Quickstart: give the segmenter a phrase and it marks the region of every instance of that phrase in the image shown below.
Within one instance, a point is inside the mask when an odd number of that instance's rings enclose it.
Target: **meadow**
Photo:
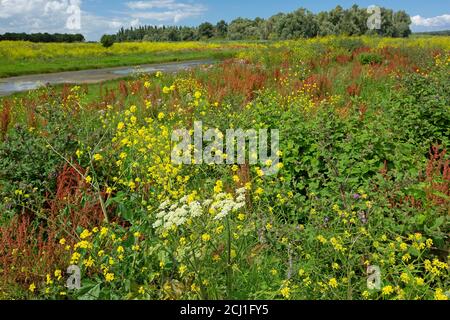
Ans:
[[[0,99],[0,299],[252,299],[447,300],[449,296],[449,208],[450,160],[447,152],[450,140],[450,37],[427,37],[400,39],[360,37],[327,37],[306,40],[241,44],[186,43],[168,44],[115,44],[110,50],[123,57],[131,50],[145,54],[155,51],[213,50],[234,47],[232,56],[214,65],[174,74],[145,74],[103,84],[50,87]],[[202,121],[204,129],[215,128],[223,132],[230,128],[257,129],[267,128],[280,130],[279,172],[268,176],[263,169],[272,163],[211,165],[207,164],[178,165],[171,162],[173,130],[193,127],[194,121]],[[0,57],[12,62],[11,70],[28,61],[57,61],[73,51],[74,61],[83,57],[107,58],[107,50],[94,45],[27,44],[22,51],[10,49],[16,44],[0,42]],[[80,267],[81,289],[67,289],[71,265]],[[379,287],[368,284],[379,269]],[[214,154],[225,159],[232,156],[216,149]],[[66,45],[75,50],[57,49]]]
[[[218,42],[214,43],[202,42],[155,42],[118,43],[110,48],[104,48],[100,43],[34,43],[23,41],[0,41],[0,77],[16,76],[30,74],[80,70],[146,64],[199,59],[220,59],[231,57],[237,52],[247,48],[258,46],[257,44],[249,43]]]

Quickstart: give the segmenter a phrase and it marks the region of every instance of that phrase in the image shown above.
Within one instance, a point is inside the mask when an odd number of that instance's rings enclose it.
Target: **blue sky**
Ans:
[[[163,25],[197,25],[202,22],[207,21],[214,23],[222,19],[230,21],[238,17],[245,17],[252,18],[259,17],[266,18],[279,12],[290,12],[300,7],[304,7],[314,12],[333,9],[337,4],[347,8],[356,3],[362,7],[377,5],[391,8],[395,10],[405,9],[414,19],[411,28],[415,31],[439,30],[450,29],[450,1],[444,0],[398,0],[394,1],[374,0],[362,1],[352,0],[348,1],[306,0],[285,0],[281,1],[259,0],[129,0],[122,1],[117,0],[0,0],[0,33],[17,31],[26,32],[79,32],[84,34],[88,40],[98,40],[103,33],[115,33],[121,26],[128,27],[142,24]]]

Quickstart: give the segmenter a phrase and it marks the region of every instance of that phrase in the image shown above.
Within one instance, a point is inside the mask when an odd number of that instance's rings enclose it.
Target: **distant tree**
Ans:
[[[408,37],[411,33],[410,27],[411,21],[410,16],[404,11],[399,11],[395,13],[393,17],[393,21],[395,32],[394,36],[397,37]]]
[[[112,35],[106,35],[106,34],[102,36],[100,42],[102,43],[103,47],[108,48],[112,46],[113,45],[115,41],[115,37]]]
[[[224,38],[227,36],[228,30],[228,25],[223,19],[216,24],[215,29],[216,37],[220,38]]]
[[[204,38],[208,39],[213,37],[215,32],[214,26],[210,23],[209,22],[205,22],[201,24],[200,24],[198,28],[198,34],[200,38]]]

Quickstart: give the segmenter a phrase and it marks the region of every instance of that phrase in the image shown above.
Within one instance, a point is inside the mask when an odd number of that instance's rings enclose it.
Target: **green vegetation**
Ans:
[[[450,56],[447,37],[414,40],[329,38],[280,42],[240,49],[236,57],[213,66],[174,74],[146,74],[104,84],[49,87],[0,99],[0,297],[12,299],[400,299],[446,300],[450,284],[448,268],[449,240],[450,161],[447,152],[450,143],[449,88]],[[274,175],[266,175],[264,169],[276,164],[267,161],[255,164],[176,164],[171,161],[173,148],[172,133],[179,128],[192,129],[195,120],[223,132],[230,128],[280,130],[280,162]],[[81,272],[81,290],[66,289],[68,266],[77,265]],[[369,266],[380,267],[380,288],[367,287]],[[222,159],[233,156],[217,148],[214,153]],[[119,42],[111,49],[121,50]]]
[[[409,15],[403,11],[395,12],[389,9],[381,8],[381,28],[377,30],[369,30],[367,22],[371,14],[367,12],[367,8],[362,8],[355,5],[348,9],[343,9],[340,5],[331,11],[315,14],[302,8],[290,13],[279,13],[267,19],[257,18],[253,19],[237,18],[228,24],[221,19],[215,26],[208,22],[203,23],[196,27],[162,26],[141,26],[128,29],[122,28],[114,37],[117,42],[128,41],[187,41],[211,39],[250,40],[284,40],[336,35],[359,36],[367,34],[388,37],[408,37],[411,33],[409,26],[411,22]]]

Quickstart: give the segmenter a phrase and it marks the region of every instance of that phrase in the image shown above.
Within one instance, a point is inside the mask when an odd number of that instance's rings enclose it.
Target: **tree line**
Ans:
[[[191,41],[213,39],[246,40],[283,40],[332,35],[354,35],[375,34],[388,37],[408,37],[411,33],[410,27],[411,21],[410,16],[404,11],[395,11],[385,8],[381,8],[381,28],[377,30],[370,30],[366,23],[371,15],[366,8],[361,8],[355,5],[348,9],[338,6],[330,11],[326,11],[315,14],[303,7],[290,13],[279,13],[267,19],[259,18],[252,19],[238,18],[228,23],[223,20],[214,25],[209,22],[205,22],[196,27],[180,26],[142,26],[126,29],[122,28],[110,39],[116,42],[135,41]]]
[[[45,33],[34,33],[30,34],[24,33],[6,33],[2,35],[0,33],[0,41],[4,40],[17,41],[43,42],[49,43],[52,42],[57,42],[59,43],[66,42],[70,43],[75,42],[83,42],[86,40],[82,34],[63,34],[57,33],[53,34]]]

